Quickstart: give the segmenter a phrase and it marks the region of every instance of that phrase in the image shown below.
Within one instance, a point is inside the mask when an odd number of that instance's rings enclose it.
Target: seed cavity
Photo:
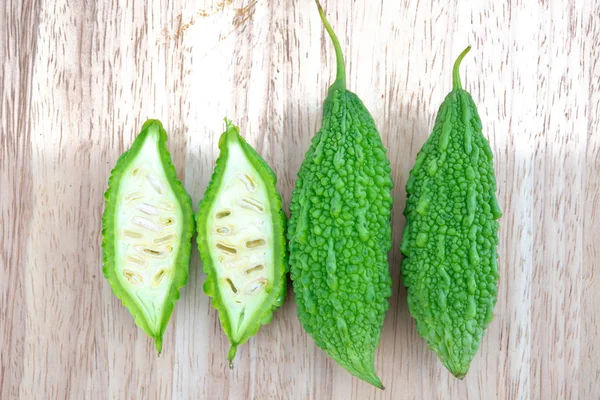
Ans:
[[[153,285],[156,286],[160,284],[167,272],[165,269],[163,269],[161,270],[153,276]]]
[[[246,242],[246,247],[249,248],[254,248],[258,247],[263,246],[267,243],[266,242],[265,240],[261,238],[262,239],[257,239],[249,241]]]
[[[260,264],[246,270],[245,273],[246,274],[250,274],[254,272],[260,271],[264,269],[264,265]]]
[[[269,281],[265,278],[260,278],[250,282],[245,288],[244,293],[250,295],[256,295],[260,293],[266,286],[268,282]]]
[[[146,203],[141,203],[136,206],[138,210],[146,214],[151,215],[158,215],[159,211],[158,209],[151,205]]]
[[[160,224],[164,226],[168,226],[173,224],[174,222],[174,218],[170,216],[166,217],[161,216],[159,219]]]
[[[140,169],[136,167],[136,169],[135,167],[132,171],[132,175],[134,176],[137,176],[140,170]]]
[[[170,242],[176,239],[177,235],[175,234],[169,234],[164,236],[156,238],[153,241],[154,244],[162,244]]]
[[[233,293],[236,294],[238,291],[237,287],[234,284],[230,278],[226,278],[226,281],[230,287]]]
[[[249,192],[255,192],[256,190],[256,184],[253,178],[247,174],[246,173],[239,175],[239,178],[244,184]]]
[[[147,180],[157,193],[162,194],[164,193],[164,189],[159,179],[154,175],[149,173],[146,177]]]
[[[238,202],[239,205],[244,208],[261,213],[264,212],[264,208],[261,202],[258,201],[254,199],[247,197],[242,197]]]
[[[146,260],[145,260],[140,257],[129,255],[128,254],[125,258],[129,263],[135,265],[135,266],[145,268],[147,265],[148,264]]]
[[[237,254],[237,250],[235,247],[221,243],[218,243],[217,242],[216,247],[223,252],[230,254]]]
[[[135,239],[139,239],[143,237],[144,236],[140,233],[136,231],[128,230],[123,230],[122,232],[122,236],[126,238]]]
[[[130,283],[134,285],[137,285],[143,282],[143,278],[142,277],[139,273],[126,269],[123,270],[123,275],[128,281]]]
[[[136,216],[131,219],[132,223],[139,226],[151,231],[156,232],[160,232],[160,227],[149,219],[142,217],[138,217]]]
[[[215,216],[217,220],[218,219],[224,218],[232,214],[230,210],[223,210],[218,212],[217,212]]]
[[[124,202],[128,204],[132,202],[140,199],[143,198],[143,193],[139,192],[135,191],[137,192],[131,192],[127,194],[124,198]]]

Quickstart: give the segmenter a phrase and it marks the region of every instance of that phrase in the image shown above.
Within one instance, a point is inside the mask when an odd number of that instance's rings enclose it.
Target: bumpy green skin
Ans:
[[[154,339],[157,352],[161,354],[163,336],[175,305],[180,296],[179,289],[187,284],[188,276],[188,269],[191,250],[191,239],[195,229],[191,199],[179,180],[166,145],[168,139],[167,134],[160,121],[151,119],[146,121],[130,149],[121,155],[112,171],[108,183],[108,187],[104,195],[105,199],[105,208],[102,219],[103,274],[108,281],[115,295],[129,311],[138,326],[148,335]],[[143,312],[122,285],[116,275],[115,242],[116,238],[115,229],[117,202],[122,175],[129,165],[135,158],[145,141],[151,126],[158,127],[160,138],[158,143],[162,165],[171,188],[175,194],[182,211],[183,220],[180,245],[175,264],[175,275],[169,293],[167,301],[163,306],[160,330],[156,331],[152,330],[147,322]]]
[[[222,327],[230,342],[231,346],[228,357],[232,369],[237,347],[256,334],[262,325],[267,325],[272,321],[274,312],[284,304],[287,291],[288,256],[285,235],[287,219],[283,210],[281,197],[276,188],[277,178],[271,168],[262,158],[245,140],[239,133],[239,129],[235,126],[226,118],[227,129],[221,136],[219,142],[220,153],[203,199],[199,204],[199,211],[196,215],[197,231],[197,241],[204,271],[207,277],[203,287],[205,294],[212,298],[212,305],[217,310]],[[208,242],[208,237],[211,233],[207,230],[207,220],[212,206],[220,188],[227,163],[237,161],[229,159],[227,140],[235,140],[239,142],[246,156],[265,184],[269,194],[271,213],[274,217],[273,224],[274,249],[276,263],[274,276],[275,280],[269,287],[270,293],[268,298],[264,303],[261,313],[252,317],[254,321],[239,340],[235,340],[232,330],[232,325],[222,298],[222,288],[219,284],[215,263],[212,257]]]
[[[303,326],[319,346],[349,372],[379,388],[383,386],[375,371],[374,358],[391,292],[391,284],[387,256],[392,244],[390,218],[392,205],[390,164],[371,115],[357,96],[345,88],[343,61],[337,40],[320,9],[326,28],[332,37],[338,58],[338,77],[330,89],[324,105],[322,127],[313,140],[299,171],[291,202],[288,235],[290,246],[290,267],[299,318]]]
[[[462,379],[468,371],[471,362],[479,347],[485,329],[492,319],[497,292],[498,268],[497,261],[498,221],[501,215],[495,194],[496,186],[492,160],[493,156],[488,141],[482,134],[482,125],[472,97],[456,83],[459,60],[455,68],[455,88],[445,99],[439,110],[433,131],[418,155],[406,187],[408,198],[404,213],[407,221],[401,249],[405,256],[402,266],[403,281],[408,291],[408,304],[410,312],[415,319],[418,332],[447,368],[457,377]]]

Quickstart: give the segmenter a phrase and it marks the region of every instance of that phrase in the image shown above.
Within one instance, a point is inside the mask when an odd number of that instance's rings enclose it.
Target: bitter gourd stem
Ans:
[[[455,62],[453,68],[453,89],[462,89],[461,81],[460,78],[459,69],[461,62],[465,56],[470,50],[472,46],[468,45],[458,57]]]
[[[330,92],[336,89],[341,90],[346,90],[346,77],[345,70],[344,59],[340,44],[338,39],[327,19],[324,12],[319,0],[315,0],[317,5],[320,16],[325,28],[329,35],[333,43],[336,55],[337,69],[335,82],[330,87]]]

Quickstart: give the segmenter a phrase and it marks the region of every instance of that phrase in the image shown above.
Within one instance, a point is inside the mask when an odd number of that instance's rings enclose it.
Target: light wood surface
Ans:
[[[386,388],[383,392],[355,379],[318,349],[299,324],[292,292],[272,322],[240,348],[233,371],[226,365],[227,343],[214,310],[200,288],[204,280],[196,247],[193,251],[189,279],[166,332],[163,355],[157,358],[152,344],[113,294],[101,271],[101,215],[108,176],[119,155],[128,148],[146,118],[161,118],[170,135],[169,145],[176,167],[197,208],[211,175],[224,115],[239,124],[245,137],[274,168],[287,211],[298,168],[321,119],[322,103],[335,72],[333,51],[311,0],[266,0],[148,0],[2,0],[0,12],[0,399],[53,399],[600,399],[600,273],[600,212],[600,3],[596,0],[556,1],[325,1],[324,6],[346,54],[349,88],[361,97],[377,123],[392,164],[395,203],[393,213],[394,246],[389,258],[394,287],[375,364]],[[461,79],[478,104],[484,130],[494,151],[501,209],[499,297],[494,318],[465,381],[454,380],[417,335],[400,278],[400,239],[404,224],[405,184],[417,152],[429,133],[438,107],[451,87],[451,62],[468,43],[474,47],[463,63]]]

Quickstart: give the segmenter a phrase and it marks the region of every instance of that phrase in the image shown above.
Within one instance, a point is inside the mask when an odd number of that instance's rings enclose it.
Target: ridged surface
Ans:
[[[391,291],[391,283],[387,255],[391,247],[390,217],[393,200],[391,196],[392,183],[389,164],[385,150],[370,114],[356,95],[345,90],[337,90],[331,93],[324,106],[322,128],[314,138],[299,172],[292,198],[288,234],[290,245],[290,265],[299,318],[304,328],[327,353],[351,373],[378,387],[383,386],[374,369],[374,359]]]
[[[469,93],[461,89],[455,89],[446,98],[439,110],[433,131],[418,155],[406,187],[408,197],[405,212],[407,223],[404,231],[401,250],[405,256],[402,265],[403,283],[407,287],[409,309],[416,322],[417,330],[446,367],[456,376],[462,379],[468,371],[471,362],[480,345],[485,329],[492,319],[497,295],[498,267],[497,257],[498,231],[498,219],[501,215],[496,196],[496,183],[493,167],[493,156],[487,140],[482,134],[481,123],[476,107]]]

